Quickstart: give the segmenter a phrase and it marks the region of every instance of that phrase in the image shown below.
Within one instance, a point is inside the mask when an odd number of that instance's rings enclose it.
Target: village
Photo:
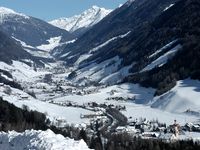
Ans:
[[[46,73],[36,77],[33,81],[21,81],[21,84],[24,90],[24,93],[18,93],[12,94],[17,96],[19,101],[30,101],[30,96],[41,101],[52,104],[57,106],[69,108],[74,108],[86,110],[91,112],[86,114],[80,114],[79,116],[83,123],[71,125],[80,129],[84,129],[88,135],[92,135],[95,136],[95,134],[99,133],[105,138],[112,134],[121,134],[126,133],[133,137],[138,137],[146,139],[152,138],[153,139],[160,139],[168,141],[174,140],[185,139],[191,139],[194,134],[200,135],[200,124],[198,121],[197,123],[185,122],[185,124],[179,124],[179,120],[176,120],[176,118],[170,120],[171,124],[167,124],[156,117],[150,120],[149,118],[135,116],[125,115],[128,110],[127,109],[129,103],[133,103],[139,99],[139,95],[127,94],[122,93],[123,87],[115,88],[111,88],[106,85],[93,85],[87,86],[75,85],[67,79],[68,71],[62,68],[53,68],[54,74]],[[65,130],[65,126],[70,126],[66,119],[56,118],[52,124]],[[8,86],[1,83],[0,85],[2,92],[6,95],[11,95],[12,89]],[[101,99],[96,100],[97,94],[101,94],[104,89],[105,92]],[[85,119],[89,120],[89,123],[84,122],[84,118]],[[187,110],[187,113],[191,113],[193,110]],[[52,73],[52,69],[46,68],[47,72],[51,70]]]

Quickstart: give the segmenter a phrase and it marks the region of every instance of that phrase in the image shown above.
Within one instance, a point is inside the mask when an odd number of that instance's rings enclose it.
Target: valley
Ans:
[[[200,52],[199,26],[200,22],[200,2],[196,0],[129,0],[113,10],[94,6],[76,16],[59,18],[51,21],[47,21],[23,14],[5,7],[0,7],[0,108],[0,130],[0,146],[9,149],[50,149],[54,150],[61,149],[66,146],[70,149],[82,149],[111,150],[139,149],[143,150],[166,149],[181,149],[185,146],[199,149],[200,141]],[[26,141],[20,148],[20,141]]]
[[[161,100],[165,101],[165,96],[154,97],[155,90],[151,88],[144,88],[137,84],[123,83],[115,85],[96,85],[85,86],[81,84],[80,85],[68,79],[68,75],[72,72],[72,68],[65,67],[64,62],[58,61],[51,63],[45,65],[45,68],[37,68],[36,71],[31,67],[21,62],[16,61],[10,66],[4,63],[1,63],[1,69],[8,71],[13,75],[13,79],[7,79],[16,81],[22,85],[23,91],[5,85],[1,85],[0,90],[3,99],[21,108],[26,107],[31,110],[35,110],[44,113],[50,120],[52,125],[62,128],[66,126],[72,126],[85,129],[90,130],[91,123],[95,125],[97,120],[101,125],[100,130],[105,130],[107,127],[106,132],[119,132],[127,130],[132,134],[138,134],[138,130],[132,125],[134,122],[138,123],[144,120],[148,122],[152,122],[169,125],[173,124],[174,120],[177,120],[180,125],[184,126],[189,123],[193,123],[198,124],[199,120],[198,119],[199,114],[190,114],[183,113],[190,109],[192,113],[198,111],[192,104],[190,108],[187,101],[183,105],[182,110],[168,106],[167,108],[165,103],[162,104]],[[186,83],[195,83],[195,81],[189,80],[185,80]],[[153,131],[149,125],[149,129],[145,129],[146,132]],[[171,105],[176,106],[172,101]],[[194,88],[199,88],[194,86],[191,90]],[[193,92],[198,95],[198,92]]]

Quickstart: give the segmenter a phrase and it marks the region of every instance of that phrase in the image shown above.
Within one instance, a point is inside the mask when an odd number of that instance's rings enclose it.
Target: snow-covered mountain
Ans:
[[[33,57],[19,45],[16,42],[16,41],[9,37],[7,35],[0,31],[0,62],[5,62],[9,64],[12,64],[12,61],[15,60],[21,61],[22,60],[28,59],[30,60],[38,63],[38,62],[37,58]]]
[[[96,24],[100,21],[112,11],[113,10],[97,7],[98,6],[93,6],[93,7],[85,11],[79,15],[76,15],[72,17],[68,18],[60,18],[49,22],[49,23],[62,29],[64,29],[70,32],[74,32],[83,28],[87,28],[91,27]]]
[[[52,38],[60,36],[62,37],[62,40],[71,40],[72,38],[71,34],[66,31],[51,25],[48,23],[39,19],[20,13],[16,12],[15,11],[8,8],[2,7],[0,7],[0,30],[1,30],[9,36],[17,39],[24,42],[28,45],[33,46],[39,46],[43,44],[47,44],[49,39]]]
[[[123,81],[124,77],[129,76],[129,70],[141,62],[138,60],[146,57],[143,56],[149,52],[144,52],[145,50],[149,51],[151,47],[149,46],[142,48],[142,46],[146,46],[145,41],[141,40],[137,40],[139,36],[146,37],[145,32],[147,27],[146,22],[151,22],[162,13],[165,8],[177,0],[167,0],[163,1],[155,0],[147,1],[149,0],[137,0],[135,1],[131,0],[126,3],[120,7],[110,13],[110,14],[84,34],[77,39],[73,44],[66,46],[66,47],[59,57],[63,60],[66,60],[67,64],[71,64],[77,66],[74,70],[77,74],[72,81],[79,83],[89,83],[89,81],[100,83],[104,83],[113,84]],[[170,54],[177,51],[170,51],[164,56],[157,60],[157,62],[155,58],[146,62],[150,63],[154,61],[155,65],[161,62],[165,62]],[[163,47],[175,39],[167,39],[167,42],[162,45],[157,46],[152,50],[157,50]],[[146,41],[151,41],[147,37]],[[173,49],[174,44],[169,50]],[[145,67],[143,65],[141,69]]]
[[[9,15],[16,16],[20,16],[28,19],[30,17],[26,15],[21,13],[18,13],[11,9],[4,7],[0,7],[1,20],[0,21],[3,22],[5,21],[4,18]]]

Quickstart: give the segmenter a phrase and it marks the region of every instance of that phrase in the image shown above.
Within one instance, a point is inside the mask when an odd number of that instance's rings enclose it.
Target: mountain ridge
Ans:
[[[61,36],[64,41],[73,39],[73,36],[65,30],[56,27],[51,25],[44,21],[21,13],[18,13],[11,9],[3,7],[0,7],[0,30],[7,34],[7,35],[11,37],[12,36],[24,42],[28,45],[34,46],[38,46],[47,43],[47,40],[53,37],[56,37]]]
[[[100,21],[112,11],[111,9],[100,8],[100,7],[94,5],[90,8],[86,10],[80,14],[79,15],[75,15],[71,17],[68,18],[64,17],[50,21],[48,22],[51,24],[62,29],[64,29],[71,33],[82,32],[87,30],[91,27],[96,24]]]

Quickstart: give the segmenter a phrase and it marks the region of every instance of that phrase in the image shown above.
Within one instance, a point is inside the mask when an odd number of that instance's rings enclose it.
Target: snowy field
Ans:
[[[5,87],[0,87],[0,93],[3,98],[19,107],[26,105],[32,110],[36,110],[45,113],[52,121],[61,120],[69,124],[78,124],[89,123],[91,119],[81,119],[80,115],[85,115],[94,114],[95,112],[78,107],[72,107],[62,106],[50,103],[50,101],[55,103],[64,104],[69,102],[81,106],[86,105],[91,102],[95,102],[99,104],[109,104],[125,106],[126,110],[121,112],[125,115],[134,119],[137,118],[145,118],[149,120],[158,120],[163,123],[172,124],[175,118],[180,124],[184,124],[187,122],[193,122],[198,120],[198,116],[190,115],[186,115],[184,112],[189,109],[193,111],[200,112],[200,104],[198,99],[200,96],[199,92],[200,90],[199,86],[200,82],[198,81],[187,79],[188,80],[179,81],[176,86],[170,91],[158,97],[153,97],[155,91],[154,89],[141,87],[136,84],[123,84],[104,87],[97,87],[91,86],[82,88],[71,85],[68,85],[68,81],[64,80],[70,71],[61,67],[65,72],[54,74],[52,78],[55,83],[51,85],[47,83],[43,83],[40,79],[51,72],[56,72],[55,68],[62,64],[59,63],[47,64],[48,69],[39,70],[36,72],[32,68],[21,62],[13,61],[13,65],[8,65],[0,61],[0,69],[6,70],[12,73],[15,80],[20,81],[22,85],[36,93],[36,98],[34,98],[22,91],[12,88],[12,93],[9,95],[4,93]],[[56,87],[61,84],[64,91],[71,89],[71,93],[64,94],[61,92],[54,91]],[[116,98],[123,98],[123,101],[112,100]],[[98,76],[98,71],[94,76]],[[83,73],[88,72],[90,75],[90,70]],[[21,97],[27,97],[24,99]]]
[[[84,109],[71,107],[64,107],[53,104],[52,104],[35,99],[29,95],[25,93],[20,90],[12,88],[11,87],[12,91],[11,95],[8,95],[3,92],[4,90],[1,86],[0,89],[0,95],[3,96],[3,99],[9,102],[14,104],[16,106],[22,108],[24,104],[25,105],[28,106],[30,110],[35,110],[46,114],[49,119],[54,122],[61,120],[65,122],[65,124],[78,124],[89,123],[89,120],[87,119],[81,119],[80,116],[82,114],[92,114],[93,112]],[[25,99],[20,98],[22,97],[25,97]]]
[[[145,118],[149,120],[154,120],[158,119],[161,122],[169,124],[173,124],[174,119],[176,119],[180,124],[184,124],[187,122],[191,122],[195,121],[199,118],[198,117],[186,115],[184,114],[165,111],[158,109],[151,108],[149,102],[150,104],[153,99],[154,90],[152,89],[148,89],[138,86],[140,85],[128,84],[124,84],[120,85],[116,85],[101,89],[97,93],[86,95],[80,96],[82,95],[72,95],[58,98],[54,100],[54,101],[63,103],[67,101],[73,102],[79,104],[85,104],[89,102],[95,102],[101,104],[105,103],[108,104],[112,104],[117,105],[126,106],[126,111],[122,111],[122,113],[126,115],[128,118],[131,117],[136,119],[137,118]],[[142,104],[137,104],[130,100],[126,101],[105,100],[111,97],[123,97],[124,99],[131,98],[135,98],[137,102]],[[113,93],[114,90],[114,95]]]
[[[177,112],[181,113],[186,111],[188,110],[193,111],[200,112],[200,81],[188,79],[180,81],[178,81],[176,86],[173,89],[166,93],[158,97],[156,97],[154,98],[154,102],[152,105],[153,107],[161,109],[165,111],[173,112]]]

